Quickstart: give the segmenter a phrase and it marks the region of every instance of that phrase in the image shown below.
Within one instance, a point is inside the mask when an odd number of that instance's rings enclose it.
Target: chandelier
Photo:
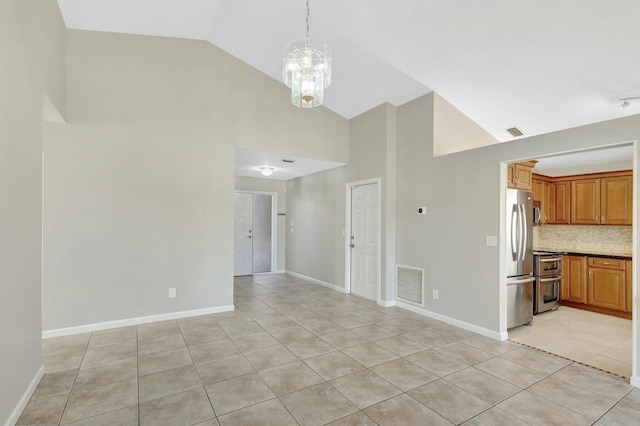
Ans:
[[[311,108],[322,105],[324,97],[324,89],[331,84],[331,50],[326,44],[317,42],[309,38],[309,0],[305,4],[307,8],[306,23],[306,37],[292,41],[285,46],[283,64],[283,79],[285,84],[291,88],[291,101],[293,105],[302,108]]]

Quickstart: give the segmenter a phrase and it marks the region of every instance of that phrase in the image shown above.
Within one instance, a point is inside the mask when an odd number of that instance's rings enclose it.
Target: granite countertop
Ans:
[[[584,255],[630,259],[632,258],[632,251],[625,248],[600,248],[596,250],[577,247],[536,247],[534,251],[546,251],[567,253],[573,255]]]

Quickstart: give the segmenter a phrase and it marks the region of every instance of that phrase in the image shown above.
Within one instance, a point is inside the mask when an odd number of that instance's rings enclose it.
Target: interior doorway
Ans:
[[[347,184],[347,221],[348,227],[347,274],[348,291],[361,297],[377,301],[379,300],[380,262],[380,180],[372,180]]]
[[[276,245],[275,236],[275,220],[276,194],[256,192],[238,191],[235,195],[234,240],[234,276],[244,276],[259,273],[267,273],[275,271],[276,260],[275,249]]]
[[[638,306],[631,306],[637,297],[637,261],[634,257],[633,236],[637,233],[636,224],[607,223],[595,213],[595,222],[584,225],[583,215],[575,213],[585,209],[573,192],[586,182],[593,183],[596,189],[594,201],[587,203],[610,213],[610,204],[603,207],[604,189],[600,192],[600,180],[607,183],[607,195],[612,193],[611,182],[619,182],[619,176],[632,169],[631,180],[635,189],[638,183],[636,162],[630,160],[602,161],[609,157],[614,158],[621,151],[631,152],[630,158],[637,156],[637,142],[573,152],[538,157],[547,169],[534,169],[533,182],[534,194],[536,177],[541,185],[550,181],[550,195],[553,208],[547,221],[544,211],[544,203],[551,201],[544,198],[538,224],[534,228],[534,247],[542,251],[563,253],[562,276],[560,294],[561,304],[557,310],[545,311],[533,316],[533,325],[508,330],[508,339],[580,362],[633,380],[635,336],[633,328]],[[617,294],[620,304],[604,309],[599,295],[604,290]],[[619,279],[615,283],[596,277],[601,262],[606,263],[605,276]],[[636,190],[632,190],[631,206],[627,203],[625,209],[637,210]],[[579,164],[571,164],[581,158],[588,159],[596,155],[599,162]],[[572,189],[560,194],[563,185]],[[618,196],[619,204],[628,196]],[[586,197],[580,192],[580,200]],[[613,264],[607,259],[615,259]]]

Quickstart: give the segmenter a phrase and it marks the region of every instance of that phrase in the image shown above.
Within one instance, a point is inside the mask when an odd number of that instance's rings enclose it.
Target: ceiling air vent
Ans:
[[[295,161],[296,160],[286,159],[282,159],[282,161],[286,163],[293,164]]]
[[[524,135],[524,133],[516,127],[514,127],[506,129],[513,137],[519,137]]]

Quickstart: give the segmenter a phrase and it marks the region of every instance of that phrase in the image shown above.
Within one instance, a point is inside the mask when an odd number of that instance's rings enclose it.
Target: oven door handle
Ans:
[[[561,279],[562,277],[561,275],[550,278],[541,278],[539,279],[540,283],[544,283],[548,282],[557,281]]]
[[[562,259],[559,257],[556,257],[552,258],[540,258],[540,262],[542,263],[557,262],[561,261]]]

